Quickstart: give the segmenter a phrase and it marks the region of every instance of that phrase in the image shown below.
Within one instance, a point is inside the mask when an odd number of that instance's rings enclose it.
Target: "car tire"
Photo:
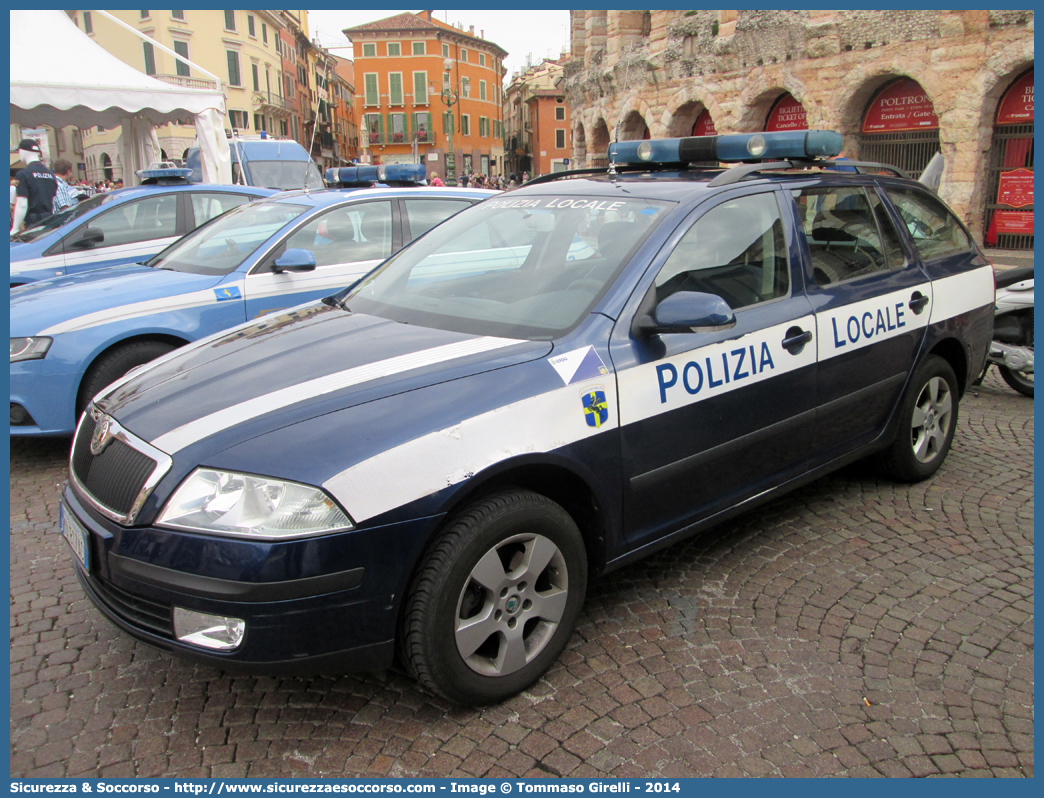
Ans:
[[[173,350],[174,346],[168,343],[157,341],[136,341],[113,348],[99,357],[88,369],[82,382],[78,397],[76,412],[78,418],[91,400],[102,390],[128,373],[132,369],[149,362]]]
[[[890,447],[881,454],[880,462],[887,474],[900,481],[915,482],[927,479],[935,473],[944,461],[951,446],[958,418],[959,402],[957,381],[951,365],[940,357],[931,354],[914,373],[903,401],[897,435]]]
[[[1027,374],[1020,371],[1015,371],[1003,366],[997,366],[1003,380],[1014,390],[1028,397],[1034,397],[1034,377],[1032,373]]]
[[[573,519],[561,506],[541,495],[523,489],[492,494],[463,509],[428,550],[407,594],[400,640],[402,657],[415,678],[430,690],[456,703],[478,705],[501,701],[525,689],[545,673],[567,644],[582,606],[587,585],[587,559],[582,537]]]

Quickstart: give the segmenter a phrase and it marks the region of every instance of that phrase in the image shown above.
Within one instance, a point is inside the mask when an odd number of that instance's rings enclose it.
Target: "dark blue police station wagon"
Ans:
[[[887,166],[849,162],[842,173],[827,159],[841,149],[838,133],[802,132],[614,143],[610,168],[554,174],[465,210],[395,255],[354,286],[324,300],[265,317],[177,350],[119,381],[96,397],[78,423],[62,505],[62,525],[86,593],[115,624],[141,640],[175,653],[256,671],[384,669],[396,654],[424,686],[457,702],[480,703],[504,699],[538,679],[568,643],[591,574],[609,571],[859,458],[872,455],[898,480],[923,480],[940,468],[953,439],[960,397],[983,364],[992,330],[993,274],[967,231],[936,195]],[[745,162],[727,169],[690,166],[706,161]]]

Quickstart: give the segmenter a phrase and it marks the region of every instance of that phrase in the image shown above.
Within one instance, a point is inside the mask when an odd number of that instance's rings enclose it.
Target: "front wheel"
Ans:
[[[917,482],[932,476],[942,464],[951,446],[957,422],[959,398],[956,378],[950,365],[941,357],[928,356],[912,377],[902,406],[898,433],[892,445],[881,454],[880,461],[886,473],[893,478],[908,482]]]
[[[529,686],[545,673],[567,644],[583,603],[587,579],[587,562],[582,538],[574,521],[562,507],[543,496],[528,491],[518,490],[495,494],[476,502],[458,515],[428,553],[407,595],[401,638],[402,655],[410,671],[428,689],[460,704],[484,704],[504,700]]]
[[[81,384],[75,413],[79,417],[90,401],[105,388],[125,375],[130,371],[171,351],[175,348],[172,344],[159,341],[142,340],[131,342],[118,346],[102,355],[89,367]]]

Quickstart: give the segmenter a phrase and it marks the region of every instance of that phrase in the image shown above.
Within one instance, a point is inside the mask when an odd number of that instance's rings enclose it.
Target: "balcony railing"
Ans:
[[[254,102],[260,106],[271,108],[277,110],[291,112],[293,109],[292,101],[269,91],[255,91],[253,95]]]
[[[215,87],[215,81],[210,79],[200,78],[195,78],[178,75],[157,74],[152,76],[156,79],[171,85],[193,89],[213,90]],[[222,83],[222,89],[228,84]]]

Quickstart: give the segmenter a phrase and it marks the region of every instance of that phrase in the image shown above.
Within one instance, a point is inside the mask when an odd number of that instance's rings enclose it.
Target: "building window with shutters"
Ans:
[[[373,113],[364,115],[364,125],[369,145],[378,145],[384,143],[382,134],[383,130],[383,125],[382,118],[380,114]]]
[[[144,70],[147,75],[155,75],[156,73],[154,49],[152,44],[148,42],[143,42],[144,64]]]
[[[404,101],[402,77],[402,73],[396,72],[394,73],[389,73],[389,104],[393,106],[399,106],[404,105]]]
[[[264,44],[268,45],[268,33],[266,24],[262,22],[261,26],[262,36],[262,40]]]
[[[93,34],[93,27],[91,15],[91,11],[84,11],[83,14],[84,29],[85,33],[89,34]]]
[[[232,86],[241,86],[240,64],[238,51],[226,51],[228,68],[229,84]]]
[[[565,108],[561,106],[555,107],[555,119],[559,121],[565,120]]]
[[[188,60],[189,54],[188,42],[180,40],[173,40],[173,51]],[[177,59],[175,59],[176,74],[183,77],[190,77],[190,68],[187,63]]]
[[[248,35],[253,38],[256,38],[255,20],[253,15],[248,15],[247,20],[248,24],[247,29]]]
[[[461,116],[461,134],[465,136],[470,136],[470,115],[465,114]]]
[[[414,104],[419,105],[428,105],[428,81],[426,71],[413,71]]]
[[[412,42],[412,51],[413,55],[426,55],[425,42],[421,41],[419,42]]]
[[[401,54],[401,47],[400,43],[396,42],[389,42],[387,45],[387,55],[390,57],[399,57]]]
[[[485,80],[479,80],[479,99],[483,101],[487,99],[487,84]]]
[[[556,138],[556,145],[555,145],[557,149],[564,149],[566,146],[566,131],[562,129],[555,130]]]
[[[178,20],[184,20],[185,18],[184,14],[185,14],[184,10],[171,10],[171,18]]]
[[[411,120],[414,137],[419,143],[433,143],[432,120],[431,113],[414,113]]]
[[[390,135],[390,143],[400,144],[406,142],[406,114],[402,113],[393,113],[388,115],[388,128]]]
[[[460,50],[460,60],[463,64],[468,62],[468,51],[465,47]]]
[[[236,31],[235,10],[224,10],[225,25],[225,29],[231,31]]]
[[[363,57],[376,57],[376,43],[364,43],[362,47],[363,47]]]
[[[448,44],[442,44],[442,50],[443,58],[448,58],[450,54],[450,48]]]
[[[488,117],[480,117],[480,126],[479,133],[480,137],[484,138],[488,138],[490,134],[489,121]]]
[[[378,74],[374,73],[368,73],[364,75],[364,104],[367,106],[379,106]]]

